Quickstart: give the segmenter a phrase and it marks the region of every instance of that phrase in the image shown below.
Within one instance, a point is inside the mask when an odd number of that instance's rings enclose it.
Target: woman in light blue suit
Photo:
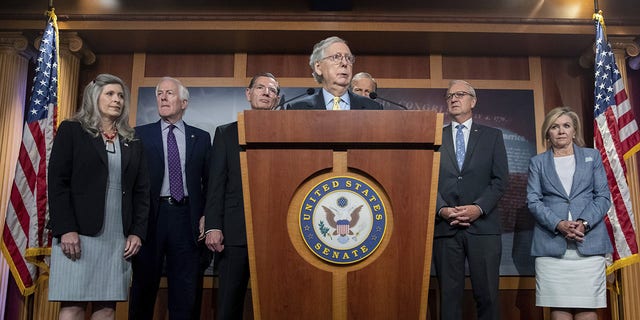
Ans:
[[[596,308],[606,308],[605,261],[605,254],[611,252],[612,248],[604,222],[604,217],[611,204],[607,180],[599,151],[589,148],[584,148],[581,125],[577,114],[567,107],[554,108],[546,115],[542,127],[541,136],[548,148],[546,152],[533,157],[530,161],[527,194],[528,207],[536,221],[533,237],[531,253],[535,258],[536,282],[536,306],[551,307],[551,319],[597,319]]]

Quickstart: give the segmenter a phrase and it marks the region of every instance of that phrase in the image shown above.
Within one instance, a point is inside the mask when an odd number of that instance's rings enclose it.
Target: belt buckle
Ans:
[[[177,202],[173,197],[169,196],[167,199],[167,201],[169,204],[170,205],[176,205],[177,203]]]

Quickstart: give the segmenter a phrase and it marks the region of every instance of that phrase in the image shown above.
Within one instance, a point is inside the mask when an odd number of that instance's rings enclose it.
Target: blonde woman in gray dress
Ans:
[[[605,254],[613,251],[603,219],[611,204],[607,180],[599,152],[591,148],[585,148],[579,116],[569,108],[562,107],[551,110],[546,116],[542,127],[541,136],[549,150],[534,157],[530,160],[527,193],[528,206],[536,222],[534,229],[531,253],[535,257],[536,287],[536,306],[551,307],[551,319],[597,319],[596,308],[606,308],[605,261]]]
[[[61,123],[54,141],[49,164],[49,183],[50,227],[54,237],[51,260],[49,300],[62,302],[58,319],[85,319],[85,312],[88,302],[92,303],[92,319],[114,319],[116,302],[126,300],[131,276],[130,258],[138,253],[146,233],[149,204],[149,180],[141,142],[134,139],[134,130],[128,125],[129,103],[129,92],[122,80],[110,74],[101,74],[85,87],[81,109],[72,119]]]

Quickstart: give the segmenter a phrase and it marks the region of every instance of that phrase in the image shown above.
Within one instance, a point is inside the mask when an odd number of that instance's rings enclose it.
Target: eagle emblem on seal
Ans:
[[[327,224],[331,227],[335,229],[332,234],[338,236],[338,241],[343,244],[349,241],[349,236],[355,235],[351,228],[356,226],[360,218],[360,212],[362,209],[363,205],[361,205],[352,210],[348,215],[350,219],[340,219],[336,220],[338,213],[334,211],[334,210],[323,205],[322,207],[325,213],[326,217]],[[347,199],[341,196],[337,201],[338,207],[346,207]]]

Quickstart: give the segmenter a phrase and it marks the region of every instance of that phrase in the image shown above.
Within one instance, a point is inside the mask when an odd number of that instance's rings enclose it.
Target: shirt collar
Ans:
[[[327,89],[322,88],[322,91],[325,103],[325,107],[329,105],[333,106],[333,101],[334,95],[333,95],[326,90]],[[350,107],[350,98],[348,93],[349,91],[348,90],[340,97],[343,103]]]
[[[185,132],[185,125],[183,120],[181,119],[179,120],[173,124],[179,131],[184,132]],[[168,129],[168,128],[171,124],[168,122],[164,120],[162,120],[160,121],[161,125],[161,128],[163,132]]]
[[[466,129],[470,129],[470,128],[472,124],[472,118],[469,119],[462,123],[465,127]],[[451,121],[451,124],[452,128],[456,128],[460,123],[459,123],[455,121]]]

